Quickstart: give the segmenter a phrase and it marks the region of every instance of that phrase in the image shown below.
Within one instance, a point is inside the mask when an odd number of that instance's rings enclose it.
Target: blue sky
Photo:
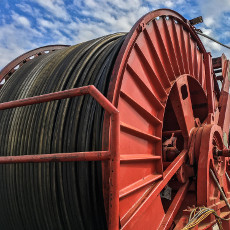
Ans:
[[[74,0],[70,1],[58,0],[23,0],[19,1],[13,0],[0,0],[0,69],[16,57],[27,51],[41,46],[53,44],[75,44],[104,35],[116,32],[124,32],[129,31],[133,24],[143,15],[150,11],[160,8],[169,8],[177,11],[185,17],[189,19],[202,15],[205,22],[198,26],[204,33],[213,37],[230,46],[230,0],[133,0],[128,0],[124,1],[120,0]],[[202,39],[207,51],[211,51],[213,56],[220,56],[223,52],[230,58],[230,51],[206,39]]]

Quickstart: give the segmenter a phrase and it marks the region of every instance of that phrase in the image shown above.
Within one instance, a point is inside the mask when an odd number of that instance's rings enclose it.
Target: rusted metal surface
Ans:
[[[205,51],[201,43],[183,18],[170,11],[160,10],[141,18],[131,31],[123,45],[117,60],[115,67],[114,76],[110,85],[110,89],[115,89],[115,94],[112,94],[109,98],[118,108],[121,113],[121,159],[128,159],[127,155],[130,153],[129,160],[121,162],[121,177],[120,213],[122,229],[140,229],[142,222],[146,223],[146,229],[151,229],[151,225],[149,221],[149,213],[153,213],[156,208],[160,211],[156,215],[155,222],[152,228],[158,228],[156,223],[161,221],[164,215],[160,201],[156,198],[172,177],[167,178],[165,173],[172,168],[175,162],[159,162],[155,165],[151,164],[152,170],[158,170],[167,164],[167,169],[163,172],[163,178],[160,182],[152,181],[153,185],[148,185],[147,178],[150,178],[151,174],[143,175],[143,184],[138,177],[142,173],[131,169],[146,162],[145,171],[149,167],[146,160],[151,158],[147,154],[137,160],[136,156],[132,155],[133,152],[137,153],[142,152],[161,155],[161,147],[156,144],[153,152],[149,144],[148,148],[142,144],[142,147],[138,146],[141,140],[136,139],[136,144],[129,139],[129,135],[146,140],[156,141],[157,138],[151,133],[160,134],[162,129],[164,109],[170,92],[170,97],[176,119],[180,126],[176,129],[170,130],[170,124],[168,129],[163,130],[163,136],[169,138],[174,132],[179,138],[184,138],[185,158],[190,147],[189,142],[191,131],[197,125],[201,125],[209,113],[213,113],[216,105],[212,76],[211,58]],[[179,39],[180,24],[187,28],[199,46],[199,51],[195,49],[196,47],[186,34],[181,33],[182,38]],[[192,177],[193,173],[186,172],[186,170],[179,170],[183,179],[184,178]],[[152,106],[149,110],[149,102],[145,101],[144,97],[143,91],[151,101]],[[148,129],[144,128],[145,124],[140,121],[144,118],[148,123]],[[171,171],[173,177],[176,173],[185,162],[181,162],[181,164],[176,171]],[[152,76],[152,81],[157,87],[150,82],[150,77],[146,76],[150,72]],[[134,182],[129,182],[130,177],[137,177]],[[154,131],[150,131],[151,124],[150,119],[153,123]],[[202,134],[202,129],[197,131],[197,137]],[[193,141],[192,146],[194,150],[198,148]],[[200,157],[195,154],[191,154],[191,158]],[[192,82],[191,77],[200,83]],[[184,173],[188,174],[188,177],[182,175]],[[159,72],[162,75],[157,79]],[[128,162],[127,169],[124,163]],[[197,90],[201,85],[202,89]],[[211,115],[209,121],[212,122]],[[171,151],[167,151],[170,156]],[[136,160],[131,161],[132,157]],[[199,117],[196,122],[195,118]],[[158,114],[157,118],[154,114]],[[128,168],[130,167],[130,175]],[[155,177],[159,176],[155,173]]]

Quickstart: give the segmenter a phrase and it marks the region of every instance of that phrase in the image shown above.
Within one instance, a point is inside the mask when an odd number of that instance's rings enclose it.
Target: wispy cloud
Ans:
[[[37,17],[40,13],[40,11],[36,8],[35,8],[30,5],[26,3],[21,2],[23,3],[20,3],[16,4],[16,8],[21,10],[21,11],[34,17]]]
[[[18,14],[14,12],[12,14],[12,18],[16,26],[18,26],[16,25],[22,26],[26,28],[29,28],[30,26],[30,22],[26,17],[22,16],[21,16]]]
[[[4,22],[0,27],[0,66],[2,67],[7,64],[7,63],[28,50],[37,47],[37,44],[34,43],[33,40],[43,36],[41,32],[31,26],[31,22],[25,17],[16,13],[15,11],[11,11],[11,21],[10,23]]]
[[[230,1],[228,0],[216,1],[218,0],[205,0],[201,1],[198,1],[198,5],[204,18],[204,24],[207,26],[219,27],[223,27],[222,26],[224,22],[223,19],[230,17],[225,14],[225,13],[230,12]]]
[[[68,13],[66,7],[65,9],[65,5],[64,1],[60,0],[34,0],[31,2],[36,3],[43,8],[44,11],[47,11],[57,18],[61,19],[62,20],[68,20],[70,17]]]
[[[230,33],[228,33],[228,29],[230,25],[230,1],[228,0],[222,0],[221,2],[216,0],[202,0],[204,1],[199,1],[197,2],[202,16],[203,16],[204,22],[200,27],[203,32],[208,35],[216,39],[221,41],[227,45],[230,44]],[[202,43],[203,41],[205,48],[206,46],[207,51],[210,51],[214,57],[217,56],[221,56],[222,53],[225,53],[230,59],[230,50],[223,47],[205,38],[201,37]]]

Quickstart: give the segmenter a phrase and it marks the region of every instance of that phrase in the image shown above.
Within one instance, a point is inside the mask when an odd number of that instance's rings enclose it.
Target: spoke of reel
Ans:
[[[164,63],[166,71],[167,71],[170,78],[172,78],[172,80],[175,80],[175,76],[172,64],[171,65],[170,59],[168,54],[164,43],[162,37],[161,33],[159,29],[158,25],[154,19],[153,24],[153,28],[155,32],[156,36],[156,40],[158,43],[159,48],[161,52],[159,53],[162,55],[161,58],[161,62]],[[152,41],[151,36],[150,39],[151,39],[153,46],[155,42]]]
[[[150,175],[146,176],[147,177],[140,179],[142,180],[137,181],[134,183],[120,190],[119,197],[122,198],[125,196],[126,196],[131,193],[147,185],[162,178],[162,175]]]
[[[182,134],[187,141],[191,130],[194,126],[195,125],[194,120],[194,118],[192,106],[189,89],[187,78],[181,78],[173,86],[170,98],[171,103],[178,122],[181,130],[182,130]]]
[[[161,156],[157,156],[148,154],[129,154],[125,155],[121,155],[120,158],[121,164],[122,162],[131,161],[137,161],[141,160],[145,161],[148,160],[146,161],[153,160],[161,160]]]
[[[152,67],[146,58],[145,55],[139,46],[136,43],[135,48],[137,55],[141,61],[139,62],[142,64],[142,68],[143,68],[146,75],[147,76],[152,88],[156,95],[158,95],[158,98],[163,98],[167,96],[167,93],[165,89],[167,86],[165,85],[164,87],[163,83],[163,79],[158,78],[158,77],[154,71]]]
[[[182,185],[180,189],[179,189],[170,206],[166,214],[165,215],[163,220],[159,228],[159,229],[164,230],[165,230],[169,229],[172,224],[175,217],[185,197],[188,190],[190,184],[188,180],[184,185]]]
[[[203,78],[203,54],[200,54],[200,64],[199,77],[199,81],[202,86],[203,86],[202,82]]]
[[[123,131],[131,135],[133,135],[137,137],[142,138],[149,141],[154,142],[152,143],[158,142],[162,139],[158,137],[144,132],[138,129],[136,129],[136,128],[124,123],[125,122],[121,122],[121,131]]]
[[[194,43],[194,74],[195,78],[198,78],[198,66],[197,51],[197,45],[198,44]]]
[[[188,53],[189,67],[190,72],[189,72],[193,77],[194,75],[194,71],[193,67],[194,68],[193,64],[192,53],[191,40],[191,36],[189,32],[188,34],[187,41]]]
[[[145,95],[149,102],[154,104],[158,109],[163,109],[164,107],[163,105],[157,98],[153,93],[151,89],[145,84],[141,78],[128,63],[127,66],[127,70],[133,78],[136,83],[136,84],[140,86],[139,89],[142,90],[143,94]]]
[[[157,77],[162,79],[163,82],[164,80],[164,84],[166,88],[170,87],[171,85],[169,78],[164,68],[163,63],[162,63],[156,50],[150,36],[147,31],[148,30],[144,30],[143,32],[144,36],[148,49],[149,54],[150,52],[151,60],[149,60],[153,63],[154,67],[157,71],[156,73]],[[147,51],[147,50],[145,50],[145,54]]]
[[[170,60],[174,60],[172,62],[174,70],[175,75],[177,76],[181,75],[178,62],[176,55],[176,51],[174,49],[172,40],[169,30],[168,20],[165,19],[165,16],[163,19],[164,30],[165,32],[165,44],[168,49],[168,53],[170,56]]]
[[[120,94],[123,99],[128,103],[147,121],[151,122],[152,124],[157,126],[158,125],[162,124],[162,123],[158,118],[154,116],[139,104],[126,94],[125,92],[121,91],[121,93]]]
[[[170,21],[172,24],[172,30],[174,45],[174,49],[175,49],[178,62],[180,69],[181,74],[185,73],[184,64],[184,62],[181,49],[180,48],[180,43],[178,34],[176,26],[179,26],[177,25],[176,24],[176,23],[174,19],[171,19]]]
[[[181,43],[181,49],[182,55],[183,59],[182,57],[184,63],[185,73],[189,73],[189,69],[188,58],[186,47],[185,40],[185,36],[188,36],[187,32],[184,31],[182,26],[180,26]]]

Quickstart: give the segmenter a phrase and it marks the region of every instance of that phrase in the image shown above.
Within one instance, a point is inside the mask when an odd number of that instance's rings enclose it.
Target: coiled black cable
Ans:
[[[98,229],[102,230],[107,228],[102,190],[101,162],[66,162],[64,163],[32,163],[0,165],[0,178],[1,182],[0,193],[0,223],[1,229],[56,229]],[[0,111],[0,152],[2,156],[13,155],[46,154],[50,153],[101,150],[103,118],[104,113],[102,108],[89,96],[84,96],[8,110]],[[0,102],[9,101],[93,84],[105,95],[107,94],[112,69],[126,34],[114,34],[77,45],[58,50],[51,53],[37,57],[24,65],[12,75],[2,88],[0,92]]]

